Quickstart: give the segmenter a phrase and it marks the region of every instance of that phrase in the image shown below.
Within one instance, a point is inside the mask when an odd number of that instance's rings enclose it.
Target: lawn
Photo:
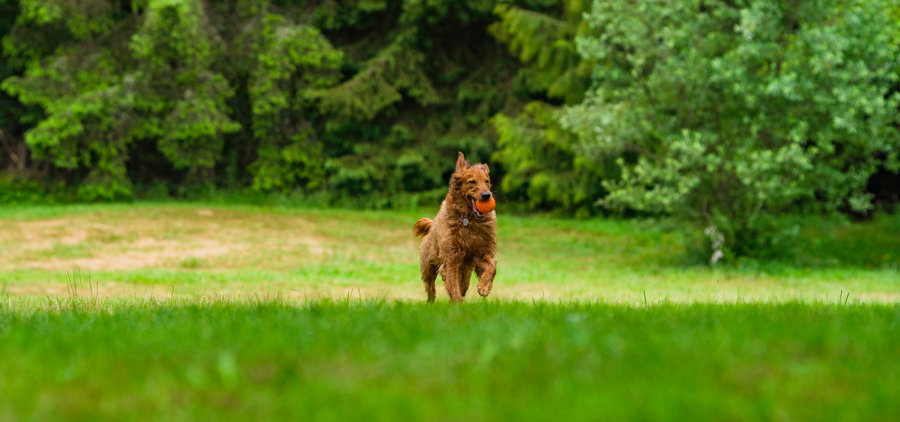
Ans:
[[[499,271],[491,298],[471,297],[462,305],[424,303],[411,224],[428,211],[350,211],[228,205],[148,204],[0,208],[0,420],[508,420],[897,420],[900,411],[900,217],[882,216],[866,223],[808,222],[785,260],[760,263],[749,261],[715,268],[687,264],[685,234],[666,222],[500,216]]]
[[[193,420],[517,420],[896,420],[900,413],[900,309],[897,305],[792,303],[612,305],[599,304],[494,302],[454,305],[374,301],[257,302],[201,301],[166,302],[69,299],[54,304],[11,301],[0,313],[0,420],[112,419]]]
[[[418,277],[417,239],[412,236],[411,223],[432,211],[389,211],[309,210],[292,208],[182,204],[141,204],[44,207],[0,207],[0,289],[10,296],[65,296],[73,284],[85,291],[91,283],[101,297],[194,297],[206,295],[307,299],[335,298],[424,300],[424,292]],[[658,222],[596,219],[581,221],[536,217],[499,216],[498,274],[491,300],[599,301],[630,304],[661,301],[688,302],[783,301],[851,301],[896,303],[900,298],[900,216],[887,216],[865,224],[808,225],[801,244],[792,247],[801,252],[787,264],[772,263],[716,268],[685,264],[686,248],[682,233]]]

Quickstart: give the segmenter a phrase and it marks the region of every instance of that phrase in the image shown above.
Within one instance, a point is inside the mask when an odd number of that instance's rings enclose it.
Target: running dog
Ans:
[[[491,291],[496,271],[496,218],[495,211],[480,213],[475,205],[476,200],[489,200],[492,196],[488,165],[480,163],[469,166],[463,153],[459,152],[455,170],[451,177],[449,190],[435,219],[423,218],[414,223],[414,235],[423,237],[420,247],[420,268],[428,302],[435,302],[435,279],[439,272],[452,302],[462,302],[468,290],[473,269],[478,277],[477,289],[480,295],[485,298]]]

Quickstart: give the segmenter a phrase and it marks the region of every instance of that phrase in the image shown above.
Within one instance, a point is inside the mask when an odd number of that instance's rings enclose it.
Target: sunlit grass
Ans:
[[[419,278],[416,240],[412,236],[410,223],[432,211],[353,211],[173,203],[169,204],[89,205],[46,207],[0,207],[0,281],[6,282],[8,295],[54,295],[65,291],[66,274],[76,269],[94,278],[103,297],[181,295],[188,297],[212,293],[234,295],[258,293],[275,294],[296,299],[356,296],[366,298],[421,300],[424,296]],[[599,219],[578,221],[539,217],[501,216],[499,220],[499,270],[492,299],[595,300],[639,304],[645,297],[683,302],[714,302],[790,300],[834,301],[849,295],[859,301],[896,302],[900,297],[900,270],[896,263],[900,249],[900,218],[886,215],[862,224],[810,219],[792,248],[791,261],[745,262],[712,268],[686,262],[686,232],[666,222]]]

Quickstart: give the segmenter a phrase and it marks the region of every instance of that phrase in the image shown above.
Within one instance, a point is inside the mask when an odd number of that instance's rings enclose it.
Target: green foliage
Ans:
[[[416,100],[422,105],[428,105],[437,101],[437,94],[421,68],[425,58],[422,53],[404,44],[401,38],[365,62],[359,72],[352,78],[336,87],[314,93],[312,97],[319,100],[320,106],[324,112],[333,113],[345,119],[370,120],[387,107],[403,99],[405,94]]]
[[[37,180],[28,180],[22,177],[18,177],[4,174],[0,174],[0,203],[5,204],[22,204],[37,203],[43,201],[46,196],[45,190]]]
[[[323,168],[325,159],[322,144],[313,130],[312,94],[314,90],[334,85],[338,82],[338,71],[343,59],[341,52],[333,48],[317,29],[309,26],[288,24],[282,16],[270,15],[263,19],[263,28],[256,41],[256,63],[251,75],[249,95],[252,106],[254,137],[261,141],[258,151],[258,158],[252,167],[254,175],[253,187],[262,190],[285,190],[299,185],[309,188],[318,188],[323,182],[324,177]]]
[[[387,0],[359,0],[361,1],[343,2],[322,2],[319,6],[314,9],[313,18],[317,26],[325,30],[337,30],[342,28],[364,26],[364,22],[367,18],[371,18],[374,13],[378,12],[382,12],[389,8]]]
[[[525,111],[514,119],[498,113],[491,121],[498,134],[498,150],[492,157],[506,166],[508,172],[502,183],[503,192],[529,203],[532,208],[543,209],[563,209],[574,213],[579,216],[586,216],[597,211],[592,202],[604,193],[600,185],[601,181],[614,176],[616,168],[612,161],[603,156],[591,157],[585,146],[574,134],[558,125],[561,110],[540,102],[532,102],[525,107]]]
[[[777,230],[773,216],[804,204],[827,211],[843,209],[866,212],[872,205],[864,185],[879,166],[896,169],[900,144],[897,83],[900,48],[895,37],[900,31],[898,20],[888,17],[898,9],[894,3],[874,0],[852,3],[824,1],[798,3],[760,0],[736,6],[729,3],[597,2],[588,19],[596,34],[579,38],[579,50],[586,59],[599,63],[594,69],[595,86],[582,103],[569,109],[561,122],[600,153],[616,157],[623,170],[622,178],[603,182],[610,193],[602,202],[608,207],[678,215],[706,226],[712,248],[728,255],[757,253],[769,247]]]
[[[49,159],[56,167],[74,170],[84,168],[89,169],[79,188],[82,197],[88,200],[126,196],[130,194],[130,183],[125,174],[125,152],[128,140],[124,133],[121,125],[128,121],[126,110],[132,106],[130,96],[124,95],[115,87],[95,86],[89,75],[84,75],[84,83],[73,86],[65,83],[64,77],[54,68],[45,73],[40,70],[30,70],[24,78],[12,77],[3,82],[3,88],[18,96],[23,102],[43,105],[49,116],[27,133],[25,139],[36,159]],[[49,93],[41,89],[48,81],[61,82],[61,90]],[[77,93],[77,85],[84,87],[85,92]]]
[[[326,194],[336,198],[381,197],[381,206],[388,206],[404,195],[432,197],[445,178],[457,149],[486,160],[494,148],[484,123],[494,114],[520,102],[508,80],[509,69],[518,66],[483,29],[493,20],[494,1],[468,1],[453,7],[438,1],[296,2],[241,0],[209,3],[196,0],[149,0],[129,2],[54,0],[50,2],[24,1],[3,41],[5,56],[26,69],[2,81],[2,88],[23,103],[42,112],[29,124],[24,113],[17,124],[35,126],[24,136],[36,166],[52,165],[49,172],[77,187],[83,199],[112,199],[133,196],[133,183],[159,186],[162,180],[179,193],[198,183],[251,187],[262,192]]]
[[[30,62],[24,76],[7,78],[1,86],[24,103],[41,106],[47,116],[24,136],[35,158],[49,160],[55,167],[71,171],[78,186],[79,197],[86,200],[123,198],[133,195],[126,168],[130,144],[137,139],[156,139],[161,153],[177,168],[188,168],[191,179],[203,179],[221,154],[222,134],[240,128],[227,115],[225,100],[230,94],[227,82],[210,68],[214,54],[215,38],[203,23],[202,9],[195,0],[165,1],[147,2],[143,23],[132,36],[125,22],[114,25],[100,24],[116,16],[110,8],[86,8],[84,16],[74,13],[63,13],[61,3],[24,4],[18,25],[36,24],[40,27],[61,24],[76,42],[61,42],[52,55]],[[15,32],[6,39],[18,40]]]
[[[505,3],[498,4],[494,11],[499,20],[489,27],[490,32],[501,42],[507,45],[512,52],[523,62],[530,65],[520,71],[520,76],[527,90],[543,93],[552,98],[562,99],[569,103],[580,102],[588,86],[590,71],[590,65],[581,59],[576,49],[575,37],[586,33],[589,29],[582,19],[582,14],[588,11],[591,2],[580,0],[566,0],[560,2],[561,16],[549,13],[543,13]]]
[[[579,57],[574,39],[590,30],[581,17],[589,8],[589,2],[574,0],[550,4],[535,4],[531,9],[510,4],[499,4],[494,11],[499,20],[489,27],[490,32],[523,62],[529,65],[519,70],[517,76],[521,89],[536,97],[548,100],[531,102],[515,117],[499,114],[491,120],[498,137],[498,148],[491,158],[501,163],[507,171],[501,185],[505,193],[537,209],[559,209],[580,216],[596,213],[599,209],[593,202],[604,192],[600,185],[601,180],[615,176],[615,168],[606,157],[594,155],[588,150],[589,144],[583,142],[573,133],[559,124],[561,109],[546,102],[574,104],[581,100],[589,84],[591,64]]]
[[[499,196],[528,208],[586,215],[615,210],[680,215],[726,237],[726,254],[767,248],[763,232],[786,233],[770,215],[801,206],[808,211],[867,211],[872,199],[863,188],[874,172],[898,169],[898,7],[886,0],[794,2],[769,0],[682,3],[566,0],[405,0],[399,1],[139,0],[116,2],[101,0],[0,0],[3,61],[0,65],[0,166],[37,180],[61,180],[83,200],[127,199],[151,185],[158,194],[250,189],[261,195],[275,194],[379,207],[410,205],[439,199],[458,149],[474,160],[491,161]]]
[[[204,179],[222,154],[223,134],[239,130],[241,126],[230,119],[225,101],[232,94],[228,83],[222,75],[211,69],[219,41],[214,29],[208,26],[201,4],[194,0],[151,0],[147,4],[143,24],[132,37],[130,47],[138,63],[134,71],[125,76],[143,82],[136,87],[138,102],[135,107],[138,114],[150,116],[132,136],[139,138],[157,138],[160,151],[176,169],[188,168],[192,180]]]
[[[25,108],[8,93],[0,89],[0,171],[9,170],[22,175],[28,166],[28,149],[22,137],[23,126],[21,122],[27,120],[33,112]],[[12,0],[0,0],[0,37],[6,36],[14,26],[19,14],[19,2]],[[7,46],[0,41],[0,82],[9,77],[21,73],[25,64],[19,61],[5,59]]]

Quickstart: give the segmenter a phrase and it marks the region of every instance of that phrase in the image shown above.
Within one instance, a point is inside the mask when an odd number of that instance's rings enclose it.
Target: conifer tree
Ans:
[[[293,187],[316,188],[323,183],[325,158],[322,144],[317,135],[314,124],[315,112],[311,109],[315,90],[335,85],[338,81],[338,71],[343,59],[341,52],[333,48],[315,27],[304,25],[290,24],[282,15],[270,14],[263,19],[263,27],[256,41],[255,49],[257,53],[249,89],[253,118],[253,135],[259,142],[258,157],[252,168],[254,175],[254,187],[261,190],[283,190]]]
[[[531,102],[516,116],[499,114],[491,121],[498,134],[498,149],[493,158],[503,164],[508,176],[502,183],[503,190],[539,209],[561,209],[581,215],[588,215],[597,211],[596,199],[602,195],[601,180],[613,176],[615,169],[607,158],[596,155],[570,131],[559,124],[560,105],[581,102],[590,80],[591,62],[582,59],[576,50],[575,37],[588,33],[589,29],[581,17],[591,7],[588,1],[573,0],[553,3],[531,9],[508,4],[499,4],[494,11],[499,20],[490,27],[490,32],[526,65],[519,70],[517,79],[525,91],[536,100]]]

